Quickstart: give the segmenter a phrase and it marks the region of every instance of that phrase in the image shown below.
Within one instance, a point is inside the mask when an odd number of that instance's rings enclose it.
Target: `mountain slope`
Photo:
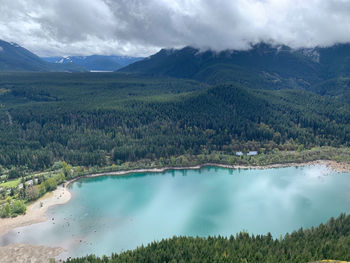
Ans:
[[[42,71],[48,69],[48,65],[42,60],[37,56],[25,49],[14,43],[10,43],[0,40],[0,71],[20,71],[24,70],[29,71]]]
[[[79,66],[73,65],[64,66],[46,62],[31,52],[15,43],[11,43],[4,41],[0,40],[0,71],[83,71]]]
[[[210,51],[201,52],[197,49],[190,47],[186,47],[180,50],[162,50],[156,54],[148,58],[130,65],[120,70],[123,72],[130,72],[139,73],[156,76],[167,76],[183,78],[189,78],[212,83],[222,82],[221,79],[227,81],[241,79],[249,79],[253,76],[264,80],[266,73],[278,81],[284,80],[292,78],[296,81],[307,82],[303,85],[310,85],[310,82],[320,80],[319,72],[321,69],[321,65],[308,57],[285,46],[275,47],[262,43],[255,46],[250,50],[246,51],[226,51],[218,52]]]
[[[229,82],[239,83],[251,87],[270,88],[299,87],[311,90],[318,90],[314,86],[330,79],[336,79],[340,77],[350,77],[350,44],[342,44],[331,46],[333,47],[294,50],[286,46],[273,46],[263,43],[253,46],[250,50],[244,51],[236,51],[228,50],[220,52],[216,52],[208,50],[203,52],[190,46],[179,50],[162,50],[146,59],[132,64],[120,70],[122,72],[136,73],[154,76],[169,76],[179,78],[188,78],[213,84]]]
[[[92,71],[114,71],[126,66],[130,64],[138,61],[142,59],[137,57],[119,56],[111,56],[94,55],[90,56],[80,56],[58,57],[44,57],[41,58],[48,62],[67,65],[68,64],[75,64],[80,66],[87,70]]]
[[[343,77],[347,76],[350,77],[350,44],[339,44],[326,48],[316,48],[314,52],[318,52],[319,59],[319,63],[323,66],[325,71],[324,74],[324,78],[326,79],[338,77]]]

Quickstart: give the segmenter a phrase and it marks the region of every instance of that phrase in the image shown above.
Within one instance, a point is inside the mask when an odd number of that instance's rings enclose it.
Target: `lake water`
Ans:
[[[161,173],[146,173],[115,177],[111,176],[83,179],[71,185],[72,198],[69,203],[49,209],[49,221],[17,229],[0,238],[0,245],[11,243],[27,243],[62,247],[68,250],[62,257],[73,256],[81,256],[92,253],[99,255],[133,249],[143,244],[177,235],[196,236],[221,235],[228,236],[244,230],[256,234],[265,234],[270,231],[275,238],[301,228],[315,226],[325,222],[331,217],[337,217],[341,212],[350,213],[350,174],[333,172],[324,166],[312,166],[300,168],[293,167],[263,170],[241,170],[207,167],[197,170],[180,170]]]

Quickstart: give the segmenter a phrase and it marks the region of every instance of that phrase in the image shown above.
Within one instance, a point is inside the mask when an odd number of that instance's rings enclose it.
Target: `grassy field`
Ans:
[[[0,183],[0,187],[7,188],[17,188],[18,186],[21,182],[21,180],[19,179],[13,179],[15,180],[10,180],[6,182]]]

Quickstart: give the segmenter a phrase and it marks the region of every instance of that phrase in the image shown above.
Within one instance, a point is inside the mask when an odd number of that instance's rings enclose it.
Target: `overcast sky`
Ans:
[[[136,56],[147,56],[156,52],[161,48],[179,47],[190,45],[201,48],[210,48],[215,50],[232,49],[246,49],[252,44],[262,41],[288,45],[296,48],[300,47],[327,46],[336,43],[350,42],[350,0],[0,0],[0,39],[16,42],[40,56],[57,55],[121,54]]]

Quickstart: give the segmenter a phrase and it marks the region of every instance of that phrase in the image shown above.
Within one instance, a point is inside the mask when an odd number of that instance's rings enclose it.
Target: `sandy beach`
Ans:
[[[103,176],[120,176],[135,173],[140,173],[153,172],[160,173],[168,170],[199,169],[206,166],[213,166],[225,168],[240,169],[266,169],[286,167],[297,167],[319,165],[324,165],[332,169],[337,172],[350,172],[350,164],[346,163],[341,163],[334,161],[328,161],[320,160],[316,161],[303,163],[297,163],[275,164],[263,166],[235,166],[213,163],[206,163],[201,165],[188,167],[170,167],[147,169],[138,169],[122,171],[92,174],[80,177],[67,182],[64,186],[60,186],[54,191],[47,194],[32,204],[27,207],[26,214],[13,218],[0,219],[0,236],[10,231],[15,228],[46,221],[47,219],[46,213],[49,207],[67,203],[71,198],[71,193],[66,189],[69,184],[82,178],[87,178]],[[4,263],[11,262],[49,262],[49,258],[54,258],[64,251],[62,248],[55,248],[40,246],[34,246],[27,244],[12,244],[5,247],[0,247],[0,258]]]
[[[52,206],[56,205],[65,204],[70,200],[71,196],[70,192],[64,187],[59,186],[54,192],[48,193],[27,207],[26,214],[18,216],[14,218],[10,218],[0,219],[0,236],[10,231],[15,228],[33,224],[43,222],[47,220],[46,213],[47,209]]]
[[[54,191],[45,195],[44,196],[27,207],[26,214],[11,218],[0,219],[0,236],[10,231],[15,228],[33,224],[47,221],[46,212],[49,207],[66,203],[71,199],[71,195],[67,188],[69,184],[82,178],[88,178],[104,176],[120,176],[135,173],[142,173],[151,172],[160,173],[169,170],[195,169],[199,169],[206,166],[212,166],[236,169],[267,169],[284,167],[299,166],[321,165],[325,165],[338,172],[350,172],[350,164],[344,163],[340,163],[333,161],[313,161],[315,162],[301,163],[296,163],[276,164],[264,166],[235,166],[212,163],[206,163],[201,165],[188,167],[170,167],[147,169],[139,169],[102,173],[92,174],[73,179],[67,182],[64,186],[60,186]]]
[[[4,247],[0,247],[0,259],[1,263],[46,263],[50,262],[50,259],[53,259],[61,253],[63,252],[63,249],[58,247],[54,248],[42,246],[38,246],[19,244],[12,244]]]
[[[50,207],[67,203],[72,196],[66,187],[59,186],[55,191],[47,194],[27,207],[26,214],[12,218],[0,219],[0,236],[10,231],[15,228],[29,225],[46,221],[47,219],[46,213],[49,207]],[[0,247],[0,258],[1,263],[48,263],[50,259],[54,258],[64,251],[62,248],[56,247],[55,248],[42,246],[35,246],[28,244],[11,244],[4,247]]]
[[[266,169],[286,167],[297,167],[319,165],[324,165],[332,169],[337,172],[350,172],[350,163],[341,163],[329,160],[320,160],[304,163],[295,163],[275,164],[263,166],[252,166],[228,165],[213,163],[207,163],[200,165],[188,167],[170,167],[146,169],[138,169],[92,174],[76,178],[66,182],[64,186],[60,186],[54,191],[47,194],[32,204],[27,207],[26,215],[22,215],[12,218],[0,219],[0,236],[10,231],[15,228],[33,224],[46,221],[47,219],[46,212],[49,207],[66,203],[71,199],[71,195],[67,188],[69,184],[82,178],[90,178],[104,176],[118,176],[127,175],[133,173],[142,173],[151,172],[160,173],[169,170],[195,169],[199,169],[206,166],[213,166],[225,168],[240,169]]]

